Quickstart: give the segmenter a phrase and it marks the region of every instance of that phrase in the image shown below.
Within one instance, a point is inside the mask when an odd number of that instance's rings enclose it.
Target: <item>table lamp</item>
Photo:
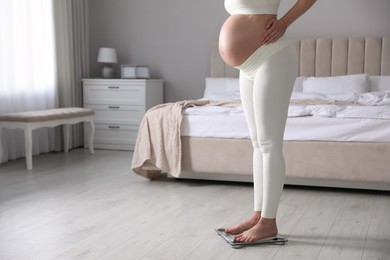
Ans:
[[[114,74],[114,72],[113,67],[109,64],[113,63],[117,63],[117,57],[116,50],[113,48],[100,48],[99,51],[98,55],[97,62],[102,63],[104,63],[104,65],[102,69],[102,77],[105,78],[113,78]]]

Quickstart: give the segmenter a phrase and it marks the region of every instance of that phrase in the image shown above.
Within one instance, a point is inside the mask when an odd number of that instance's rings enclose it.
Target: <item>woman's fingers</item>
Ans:
[[[270,25],[269,27],[264,34],[261,40],[262,44],[267,44],[275,42],[277,40],[285,33],[286,29],[285,23],[275,19],[272,19],[267,23],[266,28]]]
[[[270,19],[267,23],[265,28],[268,30],[272,25],[274,21],[278,20],[274,18],[275,19]]]

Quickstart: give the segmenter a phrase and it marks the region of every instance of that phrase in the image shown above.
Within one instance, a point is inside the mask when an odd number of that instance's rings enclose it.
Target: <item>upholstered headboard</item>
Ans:
[[[312,39],[292,40],[291,44],[299,56],[299,76],[333,76],[365,73],[371,75],[390,75],[390,37],[377,38],[369,37],[370,38],[326,39]],[[220,56],[217,43],[212,46],[211,56],[210,77],[238,77],[238,70],[226,65]]]

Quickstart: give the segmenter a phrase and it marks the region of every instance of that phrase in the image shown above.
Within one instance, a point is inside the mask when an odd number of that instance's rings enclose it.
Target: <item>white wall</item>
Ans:
[[[118,52],[119,63],[115,68],[119,78],[119,64],[128,64],[149,65],[153,78],[163,78],[165,82],[165,101],[169,102],[187,99],[195,99],[201,97],[204,89],[204,78],[209,75],[209,51],[211,43],[218,41],[219,29],[228,15],[224,9],[222,0],[110,0],[90,0],[90,13],[91,75],[99,77],[100,64],[96,64],[96,58],[99,47],[115,47]],[[295,38],[310,37],[343,37],[390,36],[390,0],[317,0],[316,5],[305,14],[289,28],[288,35]],[[281,0],[280,14],[284,13],[296,0]]]

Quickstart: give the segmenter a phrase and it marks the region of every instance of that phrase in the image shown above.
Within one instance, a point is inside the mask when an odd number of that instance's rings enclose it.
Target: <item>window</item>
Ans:
[[[0,0],[0,103],[2,97],[14,97],[32,94],[50,94],[54,99],[56,74],[55,61],[55,45],[54,22],[52,0]]]

